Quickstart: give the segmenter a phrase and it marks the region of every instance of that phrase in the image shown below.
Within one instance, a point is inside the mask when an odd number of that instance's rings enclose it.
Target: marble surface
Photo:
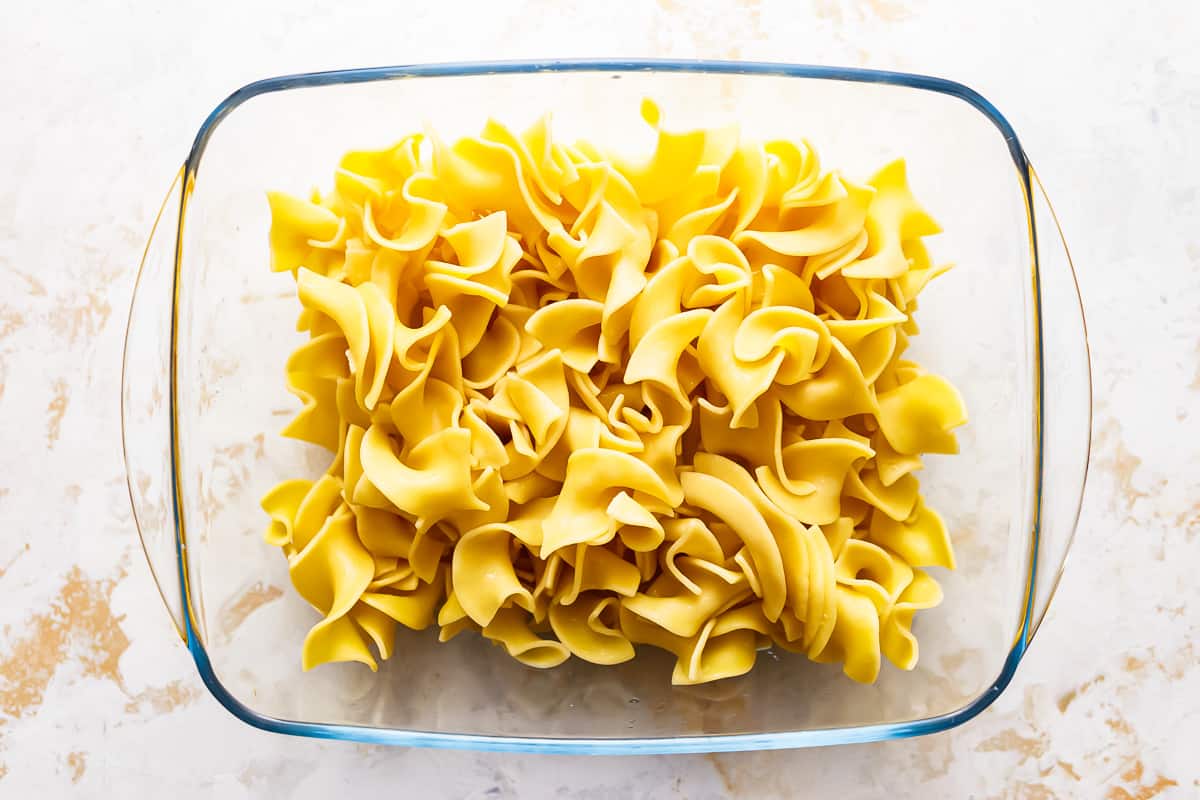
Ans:
[[[0,796],[208,798],[369,796],[472,797],[775,797],[829,795],[851,800],[893,791],[899,796],[1169,798],[1200,794],[1199,562],[1200,320],[1200,52],[1195,46],[1200,7],[1188,0],[1135,3],[1051,2],[983,3],[937,0],[703,2],[317,3],[50,1],[9,4],[0,29],[0,408],[5,433],[0,472]],[[232,718],[207,694],[158,601],[131,522],[120,454],[118,399],[120,349],[134,272],[152,216],[200,121],[226,92],[252,79],[285,72],[403,62],[583,55],[741,58],[871,66],[934,73],[965,81],[995,101],[1021,133],[1053,198],[1073,249],[1089,311],[1097,390],[1093,471],[1071,564],[1043,628],[1010,688],[986,713],[959,730],[916,740],[811,751],[654,758],[570,758],[393,749],[284,738],[255,731]]]

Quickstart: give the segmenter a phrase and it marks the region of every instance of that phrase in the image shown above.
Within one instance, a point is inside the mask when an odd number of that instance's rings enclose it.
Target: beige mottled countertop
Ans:
[[[1200,580],[1200,313],[1200,49],[1200,6],[1191,1],[982,3],[940,0],[693,2],[356,3],[148,2],[143,1],[9,3],[0,32],[0,408],[5,432],[0,463],[0,797],[406,797],[871,797],[1168,798],[1200,795]],[[880,67],[943,74],[978,88],[1006,112],[1040,168],[1073,248],[1090,314],[1097,392],[1093,475],[1070,568],[1036,642],[1007,692],[983,716],[952,732],[915,740],[810,751],[655,758],[569,758],[394,749],[284,738],[246,728],[209,697],[161,608],[133,530],[120,455],[118,396],[120,348],[134,273],[152,216],[201,119],[232,88],[266,75],[338,67],[409,62],[584,55],[742,58]],[[274,597],[248,597],[240,614]]]

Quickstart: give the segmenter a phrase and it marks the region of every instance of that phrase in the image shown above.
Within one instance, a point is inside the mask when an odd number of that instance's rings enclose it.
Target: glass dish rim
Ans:
[[[600,58],[462,62],[369,67],[285,75],[255,81],[236,90],[215,107],[200,126],[184,165],[174,256],[170,341],[168,412],[170,424],[170,485],[177,568],[183,612],[183,636],[204,684],[217,701],[242,722],[265,731],[315,738],[417,747],[564,754],[606,754],[610,755],[702,753],[810,747],[901,739],[948,730],[969,721],[991,705],[1011,681],[1031,639],[1041,521],[1044,448],[1043,443],[1044,379],[1039,256],[1029,161],[1011,124],[991,102],[965,84],[938,77],[874,69],[782,63],[692,59]],[[219,681],[197,629],[190,599],[186,541],[178,477],[179,447],[178,410],[176,406],[179,293],[183,235],[188,202],[208,140],[221,121],[240,105],[257,96],[285,90],[409,78],[579,72],[641,72],[776,76],[880,84],[930,91],[963,100],[985,116],[1003,135],[1023,191],[1030,242],[1034,305],[1035,406],[1033,503],[1025,597],[1018,631],[996,679],[974,699],[952,712],[911,721],[764,733],[615,738],[564,738],[452,733],[379,728],[355,724],[295,721],[259,713],[238,699]]]

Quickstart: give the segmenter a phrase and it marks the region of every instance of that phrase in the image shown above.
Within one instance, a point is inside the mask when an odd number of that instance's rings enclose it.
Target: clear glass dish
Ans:
[[[148,560],[172,618],[213,695],[237,717],[256,727],[285,733],[390,744],[550,752],[630,753],[699,752],[809,746],[905,737],[952,728],[981,712],[1007,687],[1049,604],[1072,539],[1086,474],[1091,428],[1090,369],[1083,315],[1071,264],[1044,194],[1012,127],[988,101],[960,83],[906,74],[779,64],[685,61],[553,61],[379,68],[276,78],[245,86],[219,105],[203,124],[150,236],[130,313],[123,377],[122,416],[130,495]],[[642,97],[657,99],[672,127],[738,121],[749,136],[810,139],[827,163],[860,180],[894,156],[906,157],[914,192],[947,231],[934,241],[934,256],[959,265],[925,292],[913,357],[961,387],[972,420],[960,433],[961,456],[928,458],[921,485],[950,528],[960,568],[942,576],[945,602],[916,621],[922,657],[912,673],[886,667],[874,686],[853,684],[838,669],[783,652],[763,653],[751,674],[712,685],[671,687],[669,659],[648,654],[616,668],[574,661],[548,672],[525,668],[478,636],[438,644],[435,631],[398,633],[397,654],[376,674],[355,663],[300,672],[300,642],[315,617],[289,586],[285,560],[261,540],[260,496],[278,480],[323,471],[327,455],[277,434],[298,403],[284,390],[283,363],[299,339],[292,326],[297,308],[291,277],[268,270],[266,190],[324,186],[341,152],[386,144],[428,122],[446,137],[477,131],[489,114],[517,126],[553,110],[557,132],[616,144],[630,137]]]

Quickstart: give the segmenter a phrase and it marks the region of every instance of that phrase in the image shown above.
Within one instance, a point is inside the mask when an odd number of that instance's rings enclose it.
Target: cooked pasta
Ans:
[[[271,268],[293,274],[302,308],[297,327],[309,338],[286,363],[287,386],[304,404],[284,433],[335,453],[324,476],[282,482],[264,498],[268,542],[284,550],[295,590],[323,616],[303,642],[302,665],[354,660],[374,668],[393,653],[395,627],[439,626],[442,641],[472,629],[527,665],[552,668],[573,657],[604,666],[631,660],[638,644],[664,649],[675,656],[674,684],[694,684],[745,674],[761,649],[774,646],[840,665],[855,681],[875,681],[883,658],[911,670],[919,653],[910,627],[916,612],[941,602],[941,589],[924,567],[955,567],[947,528],[918,492],[922,453],[956,453],[955,429],[967,420],[962,398],[950,383],[904,358],[920,290],[947,267],[934,266],[921,239],[940,230],[910,194],[903,161],[890,163],[864,184],[823,168],[808,142],[747,141],[733,127],[680,133],[661,127],[657,106],[646,101],[642,116],[658,135],[653,153],[638,159],[553,139],[547,118],[518,134],[490,121],[479,135],[447,144],[432,134],[409,136],[387,150],[351,152],[340,161],[332,192],[299,198],[271,192]]]

